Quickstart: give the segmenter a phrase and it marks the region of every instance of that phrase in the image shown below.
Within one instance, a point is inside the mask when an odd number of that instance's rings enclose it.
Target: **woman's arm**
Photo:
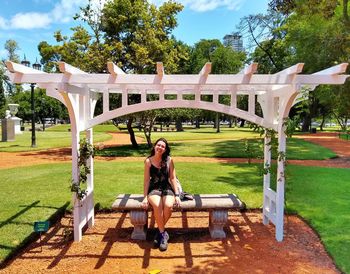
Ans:
[[[175,193],[175,201],[174,205],[178,207],[180,207],[181,199],[180,201],[179,193],[180,195],[179,190],[177,185],[176,174],[176,173],[173,160],[172,161],[172,157],[170,160],[169,175],[169,180],[173,189]]]
[[[151,163],[149,158],[148,157],[145,161],[144,170],[144,197],[147,197],[149,188],[150,178],[150,169]]]
[[[144,198],[142,202],[141,206],[143,209],[147,209],[148,207],[148,197],[147,199],[149,187],[150,181],[150,168],[151,164],[149,159],[148,157],[145,161],[144,168]]]

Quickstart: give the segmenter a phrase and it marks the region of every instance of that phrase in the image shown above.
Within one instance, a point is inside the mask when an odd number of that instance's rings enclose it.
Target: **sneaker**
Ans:
[[[159,234],[161,235],[160,238],[160,242],[159,247],[160,251],[165,251],[167,250],[169,237],[168,233],[165,230],[164,232]]]
[[[155,237],[153,241],[154,247],[157,247],[158,248],[160,244],[161,238],[161,233],[158,231],[157,230]]]

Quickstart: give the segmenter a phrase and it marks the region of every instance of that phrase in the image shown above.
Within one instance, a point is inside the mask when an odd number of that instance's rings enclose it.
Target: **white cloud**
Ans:
[[[6,29],[8,24],[7,23],[6,19],[0,16],[0,29]]]
[[[76,1],[68,0],[61,0],[60,2],[56,4],[54,8],[50,13],[53,18],[54,22],[61,22],[66,23],[70,21],[75,14],[79,12],[79,7],[84,6],[87,4],[87,0],[74,0]]]
[[[74,0],[76,1],[68,0],[62,0],[55,4],[52,10],[45,13],[36,12],[18,13],[8,20],[0,16],[0,29],[26,29],[45,28],[49,27],[52,23],[66,23],[72,20],[74,15],[79,12],[79,7],[85,6],[88,2],[88,0]],[[40,1],[49,1],[47,0],[37,0]],[[99,0],[93,0],[94,2]]]
[[[49,26],[49,25],[52,21],[48,14],[44,13],[31,12],[27,13],[18,13],[10,19],[10,28],[19,29],[26,29],[41,28],[45,28]]]
[[[214,10],[221,7],[226,8],[230,10],[237,10],[241,7],[242,3],[246,0],[178,0],[177,2],[181,3],[182,4],[192,10],[198,12],[203,12],[207,11]],[[158,6],[164,3],[166,1],[164,0],[150,0],[150,2]]]

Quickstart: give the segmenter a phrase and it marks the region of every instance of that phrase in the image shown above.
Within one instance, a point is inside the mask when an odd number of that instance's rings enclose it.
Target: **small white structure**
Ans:
[[[15,134],[22,134],[23,132],[21,130],[21,120],[20,118],[15,116],[17,114],[18,110],[19,104],[8,104],[10,116],[6,115],[6,117],[12,121],[13,121],[14,126],[14,130]]]
[[[10,79],[15,83],[36,83],[41,88],[46,89],[47,95],[59,100],[67,107],[71,123],[72,145],[72,176],[74,181],[78,181],[79,177],[78,162],[79,133],[84,130],[88,139],[92,145],[93,139],[92,127],[116,117],[147,110],[163,108],[185,108],[204,109],[223,113],[242,118],[265,128],[274,130],[278,132],[278,151],[281,156],[285,154],[286,148],[286,136],[284,130],[284,120],[288,115],[291,108],[301,95],[302,90],[313,90],[318,84],[343,84],[349,75],[342,75],[345,71],[348,64],[344,63],[310,75],[301,75],[303,64],[299,63],[276,74],[254,74],[257,69],[257,63],[252,64],[244,69],[241,73],[225,75],[210,75],[211,64],[207,63],[198,75],[165,75],[162,63],[157,63],[157,75],[126,74],[113,63],[108,63],[108,74],[89,74],[63,62],[58,63],[61,73],[45,73],[11,62],[6,62]],[[264,175],[263,184],[264,191],[263,216],[264,225],[271,222],[276,226],[276,241],[283,241],[284,205],[285,178],[284,173],[284,157],[279,157],[277,171],[277,184],[276,191],[270,188],[270,173]],[[90,227],[94,224],[93,183],[93,158],[88,161],[92,171],[88,178],[88,194],[81,202],[73,194],[74,212],[74,241],[80,241],[82,237],[82,229],[87,223]],[[111,93],[122,93],[122,107],[111,109],[109,103],[109,97]],[[270,166],[271,161],[270,144],[270,136],[266,134],[265,139],[264,160],[265,166]],[[248,111],[237,108],[237,97],[241,95],[248,96]],[[97,116],[93,116],[96,103],[100,95],[103,99],[103,113]],[[130,94],[140,94],[140,103],[129,105],[128,100]],[[222,94],[230,96],[231,100],[230,106],[219,103],[219,98]],[[258,116],[255,111],[256,102],[260,104],[263,113],[263,117]],[[212,102],[203,101],[200,95],[212,95]],[[158,100],[152,101],[147,98],[148,94],[158,94]],[[176,95],[176,100],[167,100],[167,94]],[[191,94],[192,101],[185,99],[187,94]],[[80,202],[81,206],[75,206]]]

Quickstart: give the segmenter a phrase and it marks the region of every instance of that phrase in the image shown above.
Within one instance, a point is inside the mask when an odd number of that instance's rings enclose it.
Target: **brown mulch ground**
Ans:
[[[318,237],[310,227],[297,216],[286,216],[285,221],[285,234],[283,242],[277,242],[275,238],[274,225],[262,225],[260,210],[242,213],[231,212],[229,218],[229,224],[225,229],[228,237],[223,240],[211,240],[208,228],[208,213],[203,212],[195,213],[185,213],[175,212],[169,223],[168,229],[171,238],[168,250],[164,252],[152,248],[152,239],[155,232],[154,221],[150,219],[150,229],[148,235],[148,241],[133,241],[130,237],[132,229],[129,217],[126,213],[100,213],[96,214],[94,227],[87,229],[81,242],[66,241],[63,235],[64,228],[68,227],[71,216],[67,216],[49,230],[43,237],[41,242],[37,241],[29,245],[12,260],[0,272],[6,273],[148,273],[153,270],[160,270],[165,273],[339,273],[323,246]],[[0,153],[0,168],[39,164],[57,161],[70,161],[69,149],[19,153]],[[341,157],[332,160],[310,162],[305,164],[338,167],[349,167],[350,149],[349,142],[339,140],[335,135],[318,133],[302,137],[308,140],[329,147]],[[236,159],[181,158],[176,156],[176,161],[240,161]],[[112,144],[127,142],[127,137],[120,134],[113,134]],[[108,160],[127,160],[124,158]],[[141,158],[131,158],[135,160]]]
[[[161,270],[161,273],[309,273],[340,273],[336,268],[316,235],[309,226],[296,216],[287,216],[285,227],[285,239],[281,242],[276,242],[274,234],[274,229],[273,225],[263,226],[260,212],[239,213],[231,212],[229,218],[229,224],[226,228],[227,238],[223,240],[211,240],[208,228],[208,213],[184,213],[176,212],[169,222],[168,229],[171,238],[167,252],[161,252],[157,249],[152,249],[152,240],[155,232],[154,227],[154,222],[151,222],[147,241],[135,241],[130,238],[132,227],[127,213],[97,214],[94,227],[86,231],[81,242],[65,241],[63,235],[63,228],[69,224],[69,218],[64,218],[47,233],[39,244],[39,240],[26,248],[2,272],[4,273],[149,273],[153,270]]]

